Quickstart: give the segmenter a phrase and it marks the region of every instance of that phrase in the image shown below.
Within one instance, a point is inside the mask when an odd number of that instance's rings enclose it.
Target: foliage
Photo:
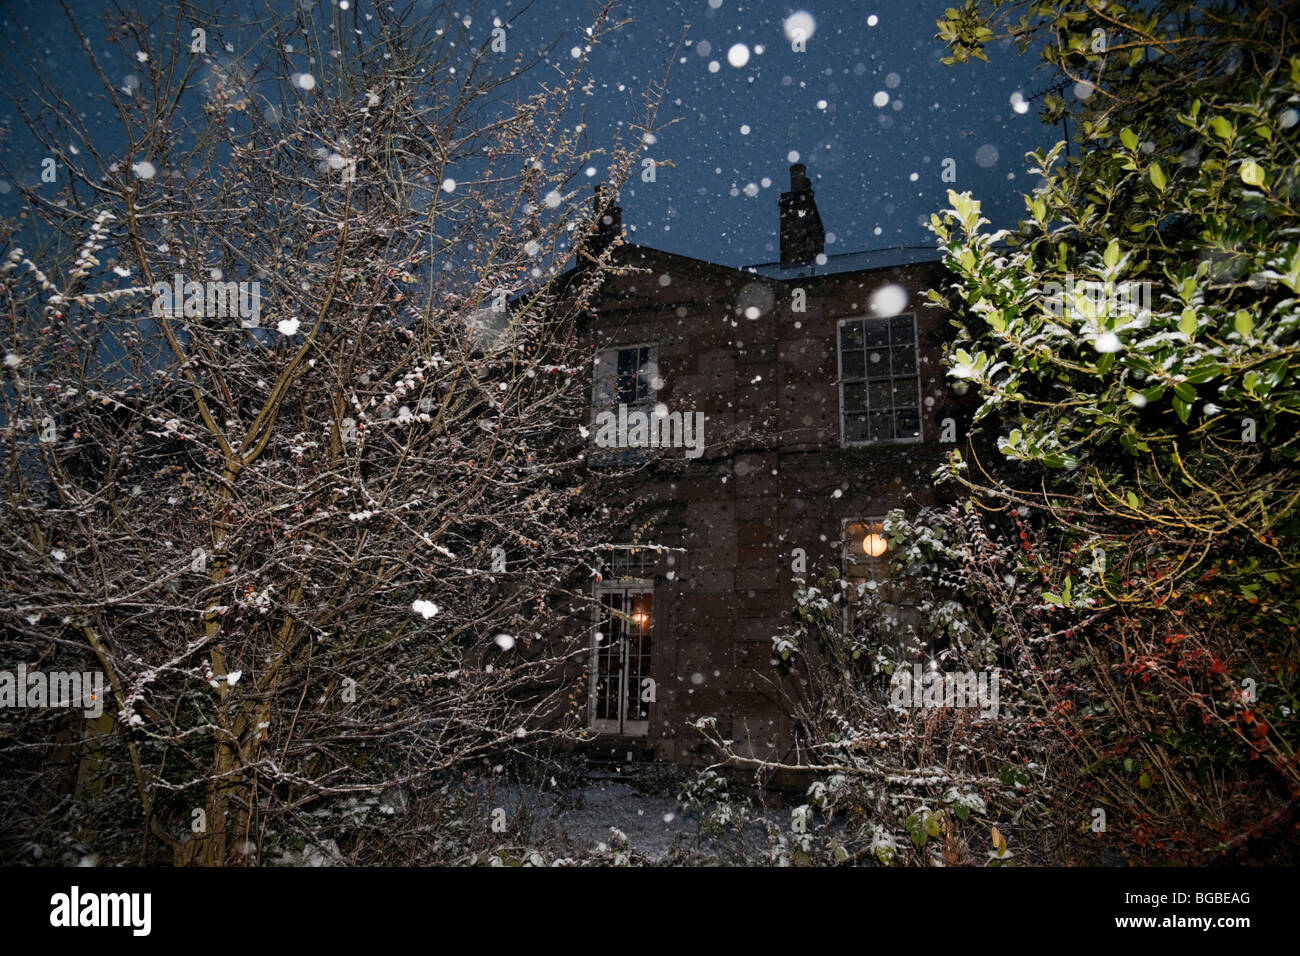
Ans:
[[[0,420],[0,601],[7,658],[50,668],[103,670],[110,699],[100,722],[52,711],[7,711],[0,812],[25,845],[5,844],[4,857],[31,859],[66,827],[103,859],[212,864],[270,862],[282,847],[298,853],[325,827],[315,814],[370,801],[485,757],[574,729],[575,705],[555,667],[587,647],[567,615],[584,613],[590,566],[616,515],[593,507],[578,426],[585,412],[581,371],[588,363],[574,326],[609,265],[589,244],[597,223],[576,183],[594,154],[564,121],[583,94],[586,55],[539,83],[522,57],[499,55],[459,17],[398,4],[347,15],[333,6],[227,19],[218,10],[109,15],[116,61],[139,64],[140,84],[126,96],[107,79],[99,42],[80,49],[103,81],[110,132],[83,121],[38,63],[10,97],[61,170],[57,185],[23,186],[23,215],[3,224],[0,297],[8,323]],[[201,299],[150,309],[159,284],[178,274],[186,281],[260,282],[261,316],[212,312]],[[608,146],[615,189],[640,149],[641,126],[633,123],[631,146]],[[583,36],[589,51],[617,26],[604,9]],[[374,829],[339,832],[340,852],[351,859]],[[570,274],[562,308],[554,279],[575,251],[585,268]],[[194,19],[207,25],[206,47],[189,43]],[[395,833],[418,817],[402,813],[386,824]]]
[[[947,356],[949,375],[981,398],[976,419],[998,429],[998,448],[1015,467],[992,478],[980,462],[955,454],[945,471],[987,508],[1033,510],[1035,528],[1020,527],[1023,542],[1035,538],[1049,628],[1037,640],[1043,690],[1099,805],[1110,811],[1110,839],[1135,858],[1206,862],[1228,853],[1271,854],[1249,841],[1293,833],[1290,808],[1300,793],[1296,574],[1300,561],[1297,419],[1300,414],[1300,225],[1294,128],[1300,118],[1300,61],[1294,20],[1281,3],[1208,4],[993,3],[967,4],[964,27],[940,24],[960,60],[976,54],[1002,28],[1026,50],[1033,45],[1073,88],[1077,155],[1062,143],[1027,157],[1039,185],[1025,200],[1028,215],[1016,229],[988,231],[977,198],[955,191],[931,223],[955,282],[931,298],[963,316]]]
[[[722,766],[753,769],[759,778],[781,770],[812,781],[779,842],[794,862],[947,865],[983,863],[993,820],[1019,843],[1019,854],[1037,863],[1064,860],[1079,835],[1059,827],[1052,806],[1071,784],[1045,775],[1063,744],[1043,727],[1044,708],[1034,685],[1033,622],[1023,611],[1037,600],[1038,578],[1016,549],[986,526],[977,508],[925,508],[909,517],[900,508],[887,515],[885,528],[891,544],[890,577],[895,593],[916,602],[909,606],[890,605],[876,589],[826,573],[814,586],[796,578],[793,622],[772,640],[788,653],[773,663],[795,671],[794,693],[786,705],[795,718],[798,764],[741,755],[707,718],[696,725],[720,752]],[[997,711],[969,705],[924,705],[915,698],[900,704],[896,690],[915,665],[941,673],[974,672],[1000,675]],[[989,596],[975,605],[953,599],[964,592]],[[992,859],[1002,865],[1016,855],[1004,846]]]

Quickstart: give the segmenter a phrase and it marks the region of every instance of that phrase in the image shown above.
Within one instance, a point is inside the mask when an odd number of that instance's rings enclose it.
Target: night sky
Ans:
[[[827,233],[827,255],[933,243],[923,223],[944,204],[948,187],[973,190],[996,226],[1010,226],[1025,212],[1020,194],[1033,186],[1022,161],[1025,151],[1056,141],[1061,128],[1042,126],[1035,103],[1019,114],[1012,106],[1013,95],[1031,96],[1050,80],[1034,55],[1019,57],[1008,43],[990,48],[991,62],[944,66],[935,21],[949,3],[906,0],[815,2],[799,7],[763,0],[687,0],[681,3],[637,2],[623,8],[635,22],[591,52],[598,93],[584,102],[592,145],[608,141],[619,124],[630,122],[641,90],[670,71],[658,133],[644,155],[673,164],[656,169],[656,182],[642,183],[636,170],[620,197],[630,241],[733,266],[776,260],[777,196],[789,187],[788,167],[794,155],[808,166]],[[103,97],[58,7],[46,0],[5,0],[1,24],[10,42],[3,69],[12,70],[26,38],[70,90],[90,90]],[[568,70],[581,25],[589,22],[595,0],[537,0],[510,28],[511,52],[554,45],[550,60]],[[13,131],[1,146],[6,175],[38,180],[38,156],[19,128],[21,121],[5,103],[0,116]],[[526,2],[463,5],[475,33],[488,40],[494,16],[510,22]],[[100,27],[104,5],[97,0],[70,0],[88,29]],[[804,53],[795,53],[784,29],[788,17],[803,13],[789,24],[811,26]],[[945,157],[956,161],[956,183],[940,179]],[[0,181],[0,203],[18,198],[9,181]],[[544,65],[528,83],[552,79],[554,72]],[[605,177],[598,163],[589,178],[593,184]],[[116,61],[124,77],[134,66]]]
[[[1032,53],[1020,58],[1008,43],[990,49],[990,62],[943,66],[935,22],[949,3],[904,1],[811,3],[801,8],[778,2],[692,0],[679,4],[634,4],[636,23],[593,55],[593,70],[606,86],[589,116],[594,137],[629,114],[625,105],[634,91],[672,65],[662,120],[678,119],[660,133],[646,155],[671,159],[673,167],[658,170],[655,183],[629,182],[620,195],[630,241],[735,266],[777,259],[777,196],[789,187],[790,152],[807,165],[827,233],[827,255],[934,242],[922,223],[946,202],[947,188],[972,189],[997,227],[1011,225],[1025,212],[1020,194],[1033,188],[1022,159],[1025,152],[1059,138],[1061,128],[1041,124],[1036,102],[1023,114],[1012,109],[1012,94],[1031,96],[1051,80]],[[590,2],[540,3],[539,20],[574,28],[591,6]],[[803,53],[794,53],[782,27],[786,18],[803,9],[816,25]],[[729,53],[736,44],[746,44],[750,58],[740,69],[729,64]],[[956,183],[943,183],[940,170],[945,156],[956,160]],[[672,56],[686,24],[690,26],[679,55]]]

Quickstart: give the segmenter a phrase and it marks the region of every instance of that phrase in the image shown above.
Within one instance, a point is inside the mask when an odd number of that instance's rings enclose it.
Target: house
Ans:
[[[604,282],[584,329],[592,351],[590,468],[644,462],[620,492],[636,502],[637,524],[624,530],[594,588],[599,610],[591,623],[586,690],[588,721],[605,753],[691,764],[710,759],[711,751],[690,722],[710,714],[741,752],[776,760],[790,760],[795,739],[773,658],[773,635],[791,619],[796,578],[838,569],[851,578],[884,574],[887,546],[876,523],[893,507],[913,508],[939,500],[930,475],[970,422],[971,406],[949,386],[939,358],[951,315],[924,305],[926,289],[945,281],[936,249],[906,248],[827,256],[822,219],[804,165],[794,164],[779,203],[780,261],[737,269],[624,242],[610,254],[627,271]],[[621,234],[621,211],[598,191],[599,245]]]

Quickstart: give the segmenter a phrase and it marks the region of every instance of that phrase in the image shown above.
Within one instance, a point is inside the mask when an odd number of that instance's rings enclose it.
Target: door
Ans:
[[[652,626],[653,593],[648,581],[644,583],[600,585],[597,590],[596,624],[593,636],[591,702],[591,727],[598,732],[632,735],[647,735],[649,725],[649,707],[655,698],[655,683],[649,674]]]

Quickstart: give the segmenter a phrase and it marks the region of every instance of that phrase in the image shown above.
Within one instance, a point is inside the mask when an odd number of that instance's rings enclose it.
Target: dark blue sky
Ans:
[[[589,116],[595,138],[628,115],[627,103],[634,92],[672,66],[661,120],[678,119],[660,133],[647,155],[672,160],[673,167],[658,169],[655,183],[630,182],[620,196],[630,240],[735,266],[777,259],[777,196],[788,186],[788,154],[794,150],[808,167],[828,236],[827,254],[933,242],[922,222],[945,203],[947,188],[974,190],[996,225],[1010,225],[1025,212],[1020,195],[1033,187],[1022,160],[1025,152],[1059,138],[1060,127],[1043,127],[1035,103],[1023,114],[1013,110],[1012,95],[1030,96],[1051,80],[1032,54],[1018,58],[1010,45],[992,49],[989,62],[944,67],[935,22],[949,3],[906,0],[811,2],[798,6],[767,0],[685,0],[679,4],[639,3],[629,8],[636,22],[615,40],[594,51],[592,65],[604,88]],[[537,20],[574,29],[591,7],[589,0],[538,3]],[[787,17],[802,9],[816,24],[803,53],[795,53],[782,28]],[[735,44],[745,44],[750,56],[743,67],[732,66],[727,55]],[[948,156],[956,161],[956,183],[941,182],[942,161]],[[685,24],[688,45],[672,56]],[[560,44],[558,59],[568,55],[570,44]]]
[[[992,64],[941,65],[935,22],[949,1],[888,0],[809,2],[796,6],[769,0],[683,0],[673,3],[644,1],[623,8],[635,22],[591,52],[598,94],[585,102],[591,139],[598,144],[635,115],[639,93],[671,68],[657,138],[645,155],[673,163],[657,169],[653,184],[634,176],[620,196],[631,241],[734,266],[777,259],[777,196],[787,187],[791,152],[807,164],[828,236],[828,255],[933,242],[921,223],[943,205],[949,187],[974,190],[996,226],[1011,225],[1025,210],[1019,194],[1032,188],[1022,158],[1026,150],[1055,141],[1061,129],[1043,127],[1034,106],[1021,114],[1012,109],[1013,94],[1032,95],[1050,80],[1034,56],[1017,57],[1009,46],[991,49]],[[30,43],[51,70],[60,71],[68,89],[95,91],[92,115],[102,108],[102,96],[57,6],[45,0],[3,0],[0,24],[15,47]],[[509,30],[510,52],[544,47],[559,36],[552,59],[565,70],[596,0],[536,0]],[[473,19],[471,33],[487,41],[494,16],[511,21],[527,0],[489,0],[463,8]],[[8,170],[39,174],[20,133],[1,145]],[[802,11],[812,19],[805,52],[795,53],[782,25],[791,14]],[[104,4],[97,0],[71,0],[90,33],[101,28]],[[944,158],[956,160],[956,183],[941,181]],[[527,83],[553,79],[554,73],[544,66]],[[231,0],[225,12],[237,13],[243,0]],[[125,77],[134,64],[115,63]],[[592,184],[605,178],[597,163]],[[363,10],[372,0],[350,0]],[[420,0],[432,12],[440,3]]]

